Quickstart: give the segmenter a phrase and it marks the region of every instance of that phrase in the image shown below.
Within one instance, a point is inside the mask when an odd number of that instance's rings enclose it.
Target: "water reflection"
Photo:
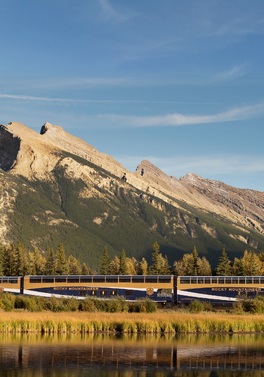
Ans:
[[[171,376],[184,377],[245,376],[264,377],[264,338],[261,334],[257,335],[207,336],[203,335],[173,336],[111,336],[103,335],[71,336],[44,336],[28,334],[23,334],[19,336],[0,335],[0,376],[11,377],[40,377],[44,376],[59,377],[81,377],[89,375],[111,377],[166,377]]]

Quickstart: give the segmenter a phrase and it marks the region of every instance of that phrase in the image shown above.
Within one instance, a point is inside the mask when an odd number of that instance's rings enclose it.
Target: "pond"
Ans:
[[[28,334],[16,335],[0,335],[0,376],[11,377],[41,377],[45,376],[58,377],[75,377],[92,376],[115,377],[167,377],[171,376],[184,377],[235,376],[264,376],[264,335],[260,334],[228,335],[230,336],[216,335],[157,336],[150,335],[146,336],[88,335],[82,336],[78,335],[59,335],[55,336]]]

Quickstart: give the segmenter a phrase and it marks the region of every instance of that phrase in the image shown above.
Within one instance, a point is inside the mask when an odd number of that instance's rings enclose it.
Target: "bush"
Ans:
[[[94,305],[94,300],[90,298],[85,298],[85,299],[79,302],[79,309],[80,311],[91,312],[95,312],[96,310],[95,303]]]
[[[189,308],[190,312],[194,313],[198,313],[204,311],[204,303],[202,301],[198,300],[194,300],[190,303]]]
[[[264,298],[260,296],[258,296],[252,300],[246,300],[242,301],[243,303],[243,308],[245,312],[254,313],[252,314],[256,313],[260,314],[264,313]]]
[[[157,303],[147,298],[148,299],[144,299],[132,302],[129,303],[128,311],[131,312],[136,312],[145,313],[156,312],[157,310]]]
[[[234,302],[233,307],[233,311],[238,314],[243,314],[244,312],[244,308],[243,301],[241,300],[237,300],[239,301]]]
[[[53,297],[51,297],[45,301],[45,307],[44,309],[54,312],[57,312],[66,311],[64,305],[63,307],[63,303],[62,299],[51,296]]]
[[[1,298],[0,303],[0,307],[5,311],[10,311],[14,310],[15,306],[15,295],[8,293],[4,293]]]
[[[127,312],[128,310],[128,304],[125,299],[121,297],[117,297],[117,298],[112,299],[108,301],[108,306],[107,311],[112,312]]]

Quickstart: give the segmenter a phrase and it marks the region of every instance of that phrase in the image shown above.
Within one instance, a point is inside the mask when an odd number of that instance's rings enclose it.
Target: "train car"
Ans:
[[[163,275],[77,275],[37,276],[13,277],[0,277],[0,290],[17,294],[22,294],[49,297],[53,296],[58,297],[75,297],[82,300],[86,297],[94,297],[102,299],[109,299],[119,296],[124,298],[129,301],[132,301],[144,298],[149,298],[156,302],[164,304],[188,304],[193,300],[208,301],[216,305],[222,305],[231,304],[240,299],[249,298],[253,298],[259,295],[264,295],[264,276],[185,276]]]
[[[208,301],[215,305],[224,304],[230,304],[240,299],[253,298],[264,293],[264,276],[177,276],[177,302],[183,304],[188,304],[195,299],[203,301]]]
[[[23,289],[23,286],[21,282],[22,278],[23,277],[13,276],[0,276],[0,291],[3,292],[8,292],[16,294],[18,294],[22,293]]]
[[[141,275],[63,275],[61,276],[25,276],[23,279],[23,293],[29,295],[36,295],[49,297],[52,296],[73,296],[81,299],[87,297],[94,297],[104,299],[112,298],[117,296],[124,297],[127,301],[132,301],[148,297],[156,302],[165,304],[174,302],[175,280],[173,275],[149,275],[147,276]]]

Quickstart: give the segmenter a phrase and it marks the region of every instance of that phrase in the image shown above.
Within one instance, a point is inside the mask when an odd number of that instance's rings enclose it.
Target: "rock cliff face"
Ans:
[[[157,240],[168,248],[169,257],[174,248],[180,253],[199,243],[206,255],[213,250],[219,250],[223,247],[241,250],[245,247],[253,247],[257,250],[264,249],[264,193],[250,190],[243,190],[190,174],[180,179],[168,176],[148,161],[142,161],[134,172],[127,171],[121,164],[82,140],[67,133],[60,127],[46,122],[38,133],[17,122],[12,122],[7,125],[0,125],[0,177],[1,181],[0,194],[0,235],[3,242],[18,239],[39,247],[44,243],[48,245],[51,240],[61,242],[61,234],[69,234],[71,248],[85,248],[90,243],[102,250],[106,243],[112,251],[125,248],[132,255],[138,253],[143,256],[150,251],[145,245]]]
[[[8,131],[6,126],[2,125],[0,125],[0,168],[5,171],[7,171],[11,169],[14,165],[15,164],[19,149],[20,149],[20,139]]]

